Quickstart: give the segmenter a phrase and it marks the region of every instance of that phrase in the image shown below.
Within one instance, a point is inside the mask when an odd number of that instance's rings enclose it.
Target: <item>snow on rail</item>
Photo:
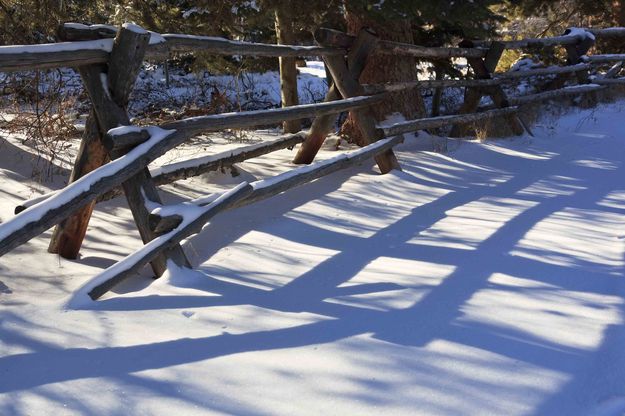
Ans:
[[[176,213],[184,219],[177,228],[150,241],[141,248],[108,268],[94,278],[77,291],[67,305],[69,307],[78,308],[90,299],[96,299],[106,292],[138,267],[147,263],[159,253],[167,244],[179,242],[193,233],[182,233],[187,228],[192,228],[197,234],[201,229],[201,224],[198,231],[194,229],[198,226],[198,221],[206,222],[202,221],[202,217],[208,215],[222,205],[236,199],[240,194],[241,198],[251,191],[250,184],[244,182],[229,191],[222,194],[209,205],[202,207],[187,204],[177,205]],[[167,207],[157,208],[157,212],[168,212]]]
[[[147,151],[175,132],[155,127],[146,127],[151,136],[149,140],[135,148],[125,155],[91,172],[65,187],[62,192],[55,193],[48,198],[28,208],[14,217],[0,225],[0,255],[5,254],[12,249],[29,240],[57,223],[56,219],[60,216],[67,217],[68,209],[83,205],[97,198],[98,195],[122,183],[124,178],[118,178],[119,174],[145,155]],[[125,131],[132,130],[122,126]],[[28,232],[23,230],[29,228]]]
[[[227,158],[233,158],[242,154],[269,147],[285,142],[291,138],[287,136],[287,138],[282,137],[274,140],[264,140],[258,143],[246,146],[242,146],[221,152],[208,155],[167,164],[159,167],[151,168],[149,173],[154,177],[171,174],[180,170],[198,168],[199,166],[211,164]],[[301,142],[305,139],[302,137]]]
[[[101,39],[99,40],[51,43],[28,45],[18,45],[0,46],[0,59],[2,55],[27,54],[44,54],[64,52],[74,52],[84,50],[98,50],[110,53],[113,45],[113,39]]]

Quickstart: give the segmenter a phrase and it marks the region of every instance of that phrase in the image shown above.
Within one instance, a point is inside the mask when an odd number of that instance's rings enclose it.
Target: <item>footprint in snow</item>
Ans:
[[[0,280],[0,293],[5,294],[9,294],[13,293],[11,289],[2,282]]]
[[[186,318],[190,318],[194,316],[195,314],[195,312],[189,311],[182,311],[182,315],[186,317]]]

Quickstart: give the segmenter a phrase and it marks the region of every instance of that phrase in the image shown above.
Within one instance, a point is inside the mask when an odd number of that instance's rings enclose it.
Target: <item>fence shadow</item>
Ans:
[[[216,232],[233,218],[216,219],[198,239],[207,259],[227,242],[233,242],[254,228],[292,242],[328,249],[333,253],[303,274],[270,289],[259,289],[249,284],[260,280],[258,276],[243,276],[238,269],[203,262],[195,277],[171,280],[171,285],[192,283],[194,288],[208,292],[204,295],[150,296],[108,299],[95,304],[97,309],[115,311],[245,305],[281,312],[309,312],[326,318],[288,328],[167,341],[126,347],[76,348],[62,349],[32,342],[4,328],[2,338],[29,347],[33,352],[0,357],[0,367],[16,375],[0,386],[2,392],[18,391],[52,383],[94,377],[105,377],[145,386],[145,379],[132,373],[254,351],[279,350],[346,340],[368,334],[392,348],[407,347],[425,348],[435,341],[444,340],[552,371],[571,375],[572,379],[540,407],[548,413],[588,384],[587,368],[602,354],[613,355],[624,335],[620,325],[609,326],[598,348],[588,349],[532,335],[517,327],[471,319],[466,310],[479,295],[492,290],[511,294],[519,292],[492,278],[497,273],[535,283],[522,290],[533,296],[566,296],[573,291],[607,295],[622,294],[622,284],[613,277],[623,272],[621,267],[612,267],[571,256],[567,265],[553,261],[551,251],[538,252],[537,257],[511,254],[533,227],[565,209],[585,210],[595,206],[614,190],[624,169],[618,155],[600,151],[590,159],[615,162],[598,168],[577,163],[574,156],[553,148],[542,153],[518,151],[505,146],[485,147],[482,154],[435,167],[436,155],[420,164],[404,163],[405,172],[393,174],[392,181],[402,186],[427,188],[438,182],[439,191],[425,195],[417,206],[390,217],[387,225],[376,228],[365,226],[359,235],[311,225],[319,219],[314,214],[298,208],[296,215],[284,215],[310,199],[311,191],[317,191],[321,203],[339,209],[358,209],[354,202],[333,198],[340,189],[340,181],[322,181],[272,200],[270,205],[249,207],[226,214],[237,218],[258,217],[259,210],[282,208],[272,212],[273,219],[252,223],[242,220],[234,233],[223,235]],[[441,245],[432,244],[428,236],[457,209],[496,197],[509,212],[504,221],[471,247],[455,247],[453,238],[439,234]],[[381,274],[379,283],[347,284],[381,256],[450,266],[451,272],[438,281],[427,283],[386,282]],[[408,307],[384,307],[365,301],[360,304],[346,302],[352,295],[407,291],[414,299]],[[434,370],[421,361],[409,363],[391,360],[383,366],[415,378],[414,382],[433,381]],[[169,391],[167,385],[154,384],[146,388],[175,397],[178,393]],[[370,195],[360,195],[361,215],[372,215],[366,202]],[[498,372],[515,371],[509,364],[486,363]],[[579,306],[601,310],[607,306],[590,299]],[[471,395],[470,389],[462,390],[461,384],[454,384],[455,393]],[[548,195],[540,186],[548,182],[556,192]],[[537,387],[530,394],[548,394]],[[498,221],[492,211],[486,221]],[[493,161],[487,165],[477,163],[479,159]],[[377,214],[384,215],[385,208],[379,206]],[[355,349],[354,361],[362,364]],[[495,157],[486,153],[503,151]]]

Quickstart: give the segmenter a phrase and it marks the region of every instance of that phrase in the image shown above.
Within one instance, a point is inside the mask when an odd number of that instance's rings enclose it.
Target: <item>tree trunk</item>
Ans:
[[[404,56],[377,55],[373,54],[369,59],[367,64],[359,79],[361,84],[373,84],[386,82],[407,81],[413,81],[417,79],[416,59]],[[368,18],[365,13],[348,9],[345,15],[349,34],[357,34],[361,28],[368,27],[374,30],[381,39],[407,43],[414,43],[409,21],[399,19],[387,20],[383,23]],[[393,113],[401,113],[407,120],[426,116],[425,105],[418,89],[410,89],[412,90],[394,93],[386,100],[373,108],[374,115],[377,121],[382,121]],[[350,116],[341,128],[341,134],[347,137],[350,142],[361,144],[362,135]]]
[[[615,24],[621,27],[625,27],[625,0],[616,0],[612,2],[613,18]]]
[[[282,108],[283,107],[298,105],[297,73],[295,57],[279,57]],[[277,6],[275,12],[275,26],[277,39],[279,44],[293,44],[293,24],[288,14],[282,6]],[[283,121],[283,128],[285,133],[295,133],[301,130],[301,124],[300,120]]]

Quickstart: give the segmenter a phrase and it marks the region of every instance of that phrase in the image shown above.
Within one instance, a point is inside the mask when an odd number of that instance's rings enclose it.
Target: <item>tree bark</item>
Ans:
[[[282,107],[298,105],[297,70],[295,57],[279,57],[281,96]],[[278,44],[293,44],[293,24],[288,13],[284,10],[283,6],[277,6],[275,10],[275,27]],[[295,133],[301,130],[301,120],[290,120],[283,122],[283,127],[284,133]]]
[[[361,84],[372,84],[402,81],[413,81],[417,79],[417,59],[404,56],[380,55],[373,54],[369,59],[367,64],[359,79]],[[400,19],[388,20],[383,24],[367,17],[365,13],[348,8],[346,15],[347,29],[350,34],[358,34],[361,28],[366,27],[373,29],[382,40],[387,40],[408,43],[414,43],[409,21]],[[423,99],[418,89],[413,89],[407,91],[397,92],[390,95],[388,99],[373,108],[374,116],[377,121],[382,121],[389,115],[393,113],[400,113],[407,119],[415,119],[426,115]],[[362,140],[362,134],[350,116],[341,128],[341,134],[347,137],[349,141],[360,144]]]
[[[625,25],[625,0],[615,0],[613,3],[613,16],[614,22],[617,26],[624,27]]]

